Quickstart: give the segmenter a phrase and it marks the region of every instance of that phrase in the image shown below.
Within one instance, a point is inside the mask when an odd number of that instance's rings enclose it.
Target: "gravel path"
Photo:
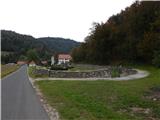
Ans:
[[[149,74],[149,72],[141,70],[135,69],[137,72],[136,74],[132,75],[130,75],[123,77],[107,78],[38,78],[34,79],[35,81],[44,80],[67,80],[65,81],[69,80],[67,81],[72,80],[83,80],[81,81],[85,80],[83,81],[89,80],[87,81],[101,80],[111,80],[116,81],[129,80],[133,80],[143,78],[148,76]]]

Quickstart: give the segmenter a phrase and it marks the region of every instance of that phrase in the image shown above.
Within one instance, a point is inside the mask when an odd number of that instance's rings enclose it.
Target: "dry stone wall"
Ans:
[[[38,76],[43,75],[48,75],[49,77],[58,78],[107,78],[112,77],[113,68],[114,69],[116,68],[114,67],[107,67],[107,68],[91,71],[80,72],[74,71],[76,72],[64,71],[58,70],[60,71],[54,70],[38,69],[35,70],[34,73],[35,74]],[[138,73],[136,71],[136,70],[130,68],[118,67],[117,66],[116,71],[117,69],[120,75],[120,77],[129,75]]]

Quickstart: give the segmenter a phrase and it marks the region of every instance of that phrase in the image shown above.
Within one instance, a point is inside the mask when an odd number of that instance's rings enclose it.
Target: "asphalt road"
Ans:
[[[27,71],[27,66],[22,66],[19,70],[6,77],[2,79],[1,83],[2,89],[1,88],[2,94],[1,92],[1,97],[2,105],[1,103],[2,109],[2,120],[49,120],[49,118],[47,114],[42,106],[42,104],[38,98],[35,91],[32,86],[28,78]]]

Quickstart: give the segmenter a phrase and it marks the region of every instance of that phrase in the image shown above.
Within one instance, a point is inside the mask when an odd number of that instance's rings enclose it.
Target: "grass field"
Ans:
[[[17,70],[20,66],[16,65],[1,65],[1,78],[2,78],[7,75]]]
[[[91,65],[83,64],[74,64],[73,66],[75,67],[68,70],[71,71],[89,71],[93,70],[102,69],[102,66]]]
[[[128,81],[105,81],[101,80],[97,81],[41,81],[35,82],[39,87],[50,105],[57,109],[60,115],[61,119],[72,120],[160,120],[160,98],[160,83],[160,69],[154,68],[149,66],[147,67],[141,67],[139,68],[147,70],[152,74],[146,78],[136,80]],[[153,100],[153,95],[155,97]]]

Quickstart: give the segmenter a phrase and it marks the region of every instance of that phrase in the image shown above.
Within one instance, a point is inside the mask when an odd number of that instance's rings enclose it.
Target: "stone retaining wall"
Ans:
[[[115,69],[115,67],[108,67],[108,68],[91,71],[79,72],[62,71],[58,70],[60,71],[54,70],[38,69],[35,70],[34,73],[35,74],[38,76],[41,75],[48,75],[49,77],[58,78],[107,78],[112,77],[112,73],[113,69]],[[120,77],[129,75],[138,73],[136,72],[137,71],[132,69],[121,67],[117,67],[119,68],[116,68],[120,74]]]

